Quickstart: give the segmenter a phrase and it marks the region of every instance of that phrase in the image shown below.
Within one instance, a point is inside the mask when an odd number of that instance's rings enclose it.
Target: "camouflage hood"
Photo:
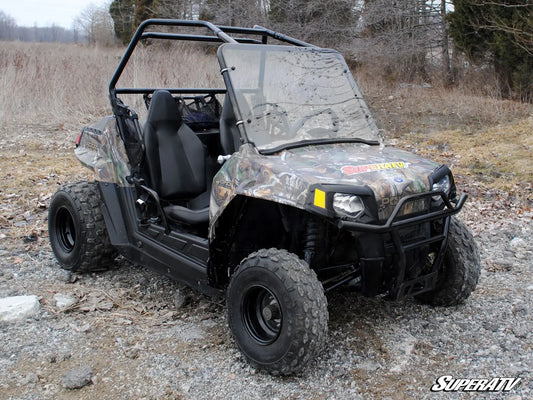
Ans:
[[[374,193],[378,206],[380,220],[388,217],[401,197],[411,194],[425,192],[430,190],[428,177],[439,165],[410,153],[394,148],[367,145],[363,144],[341,144],[312,147],[296,149],[281,155],[292,169],[306,175],[311,167],[313,175],[305,178],[311,183],[336,184],[356,186],[368,186]]]
[[[402,192],[414,183],[417,187],[412,193],[428,190],[428,175],[440,165],[408,152],[396,148],[362,144],[349,144],[345,143],[303,147],[285,151],[278,155],[281,160],[282,170],[287,168],[316,183],[327,183],[361,185],[367,185],[373,189],[381,186],[378,182],[386,178],[387,184],[396,187]],[[375,190],[376,195],[379,195],[379,191]],[[402,178],[402,182],[396,178]]]
[[[430,190],[428,176],[440,165],[408,152],[393,148],[353,143],[310,146],[288,150],[275,155],[265,156],[257,154],[253,148],[245,146],[226,163],[215,178],[211,207],[212,217],[216,218],[234,196],[240,194],[291,205],[303,209],[311,186],[317,184],[333,184],[357,186],[367,186],[374,192],[378,206],[380,219],[387,218],[400,198],[410,194],[425,192]]]

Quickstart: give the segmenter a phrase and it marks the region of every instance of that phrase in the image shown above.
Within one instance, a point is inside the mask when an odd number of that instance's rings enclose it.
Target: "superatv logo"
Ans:
[[[400,162],[391,162],[389,163],[383,163],[354,166],[348,165],[341,168],[343,174],[348,175],[384,170],[397,169],[402,169],[408,167],[408,163]]]
[[[446,392],[454,391],[473,392],[496,392],[500,391],[504,392],[508,392],[517,387],[521,380],[521,378],[503,378],[481,379],[457,379],[450,376],[442,376],[436,379],[436,383],[429,389],[433,392],[445,391]]]

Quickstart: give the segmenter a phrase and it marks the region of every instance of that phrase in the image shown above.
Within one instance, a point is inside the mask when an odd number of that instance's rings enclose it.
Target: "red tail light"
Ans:
[[[79,135],[77,139],[75,145],[76,143],[76,147],[78,147],[80,143],[83,133],[83,130],[82,130]]]

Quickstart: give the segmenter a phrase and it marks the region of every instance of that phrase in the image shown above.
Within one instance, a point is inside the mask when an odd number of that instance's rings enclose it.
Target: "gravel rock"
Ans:
[[[8,297],[0,299],[0,321],[13,322],[36,316],[40,310],[40,305],[38,297],[34,295],[30,295],[28,296],[18,296]]]
[[[56,302],[56,306],[60,309],[66,309],[77,303],[78,299],[75,297],[71,295],[67,295],[59,293],[54,294],[54,299]]]
[[[77,275],[68,270],[60,269],[62,270],[58,271],[58,275],[57,279],[63,282],[68,283],[74,283],[77,279]]]
[[[72,357],[71,351],[67,349],[62,349],[61,352],[53,352],[51,353],[46,356],[46,361],[49,363],[59,363],[69,359]]]
[[[169,399],[320,399],[378,400],[387,399],[434,399],[454,400],[460,398],[498,399],[502,398],[533,399],[533,334],[533,252],[529,238],[533,236],[532,213],[527,210],[519,213],[507,204],[498,205],[488,200],[478,200],[471,196],[460,216],[472,231],[480,248],[483,270],[477,289],[463,305],[447,308],[425,306],[413,300],[391,302],[381,298],[366,298],[347,290],[332,291],[328,296],[330,318],[329,336],[325,350],[299,375],[281,378],[257,372],[246,363],[229,335],[224,299],[209,299],[182,287],[148,269],[134,266],[119,257],[113,270],[96,274],[73,274],[75,281],[67,279],[55,260],[44,235],[26,251],[21,241],[10,243],[10,251],[0,258],[0,269],[10,280],[0,280],[0,298],[29,292],[43,298],[40,318],[17,323],[0,323],[0,397],[18,399],[95,398],[164,400]],[[465,378],[522,377],[522,386],[506,394],[431,393],[430,388],[441,375]],[[90,366],[99,372],[97,385],[94,374],[81,374],[86,385],[74,392],[65,392],[61,375],[78,365]],[[57,312],[55,294],[61,293],[80,299],[68,313]],[[525,258],[518,258],[510,244],[517,236],[527,243],[519,252]],[[185,304],[176,304],[177,290],[187,298]]]
[[[134,347],[131,347],[124,349],[124,355],[129,358],[131,359],[135,359],[138,358],[141,348],[136,346],[132,346]]]
[[[33,387],[38,383],[39,379],[38,375],[36,373],[30,372],[21,380],[20,384],[24,386],[33,386]]]
[[[64,387],[69,390],[79,389],[91,383],[94,376],[93,368],[89,366],[81,366],[68,371],[63,374],[61,380]]]
[[[181,289],[177,289],[174,293],[172,297],[173,303],[176,309],[180,309],[184,307],[185,306],[187,302],[187,298]]]
[[[516,237],[512,239],[510,243],[510,247],[513,251],[517,252],[518,251],[525,250],[527,246],[527,244],[525,240],[519,237]]]

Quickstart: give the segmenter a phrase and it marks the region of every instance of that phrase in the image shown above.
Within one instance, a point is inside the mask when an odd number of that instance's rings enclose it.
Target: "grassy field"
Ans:
[[[0,105],[0,129],[22,125],[64,125],[68,128],[92,121],[102,116],[110,114],[108,95],[109,82],[121,59],[124,49],[108,49],[90,48],[73,44],[8,42],[0,42],[0,90],[4,97]],[[222,81],[214,54],[208,55],[194,47],[176,46],[155,51],[151,45],[150,52],[142,48],[137,49],[124,72],[118,86],[134,85],[140,87],[151,85],[163,87],[222,87]],[[140,112],[143,106],[135,103]]]
[[[65,44],[0,42],[0,87],[3,99],[0,103],[0,150],[2,157],[0,176],[2,183],[0,194],[3,198],[27,185],[33,197],[41,195],[39,185],[35,181],[59,168],[55,184],[74,174],[82,174],[71,150],[80,127],[110,113],[108,98],[108,83],[123,53],[123,49],[97,49]],[[459,180],[465,182],[475,180],[485,193],[492,190],[503,190],[520,197],[526,206],[531,206],[533,175],[533,105],[493,98],[458,89],[446,89],[377,81],[370,71],[361,70],[354,73],[380,127],[389,142],[451,165]],[[198,87],[223,87],[214,53],[200,48],[178,46],[174,48],[164,47],[155,52],[142,49],[130,63],[120,84]],[[44,185],[41,191],[45,197],[55,187]],[[144,105],[138,103],[134,104],[138,112],[144,110]]]

